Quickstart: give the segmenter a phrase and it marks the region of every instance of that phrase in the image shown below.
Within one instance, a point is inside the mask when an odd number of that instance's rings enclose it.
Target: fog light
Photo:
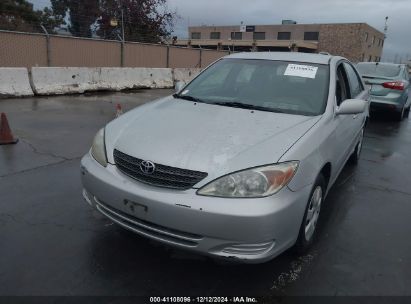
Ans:
[[[222,250],[220,251],[224,254],[235,255],[258,255],[263,254],[271,250],[275,245],[275,241],[274,240],[269,242],[250,244],[234,244],[226,247]]]

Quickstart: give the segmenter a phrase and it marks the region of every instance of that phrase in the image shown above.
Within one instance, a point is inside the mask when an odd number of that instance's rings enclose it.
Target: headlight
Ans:
[[[95,136],[93,142],[91,150],[91,153],[95,160],[103,166],[106,167],[107,165],[107,160],[105,144],[105,132],[104,128],[100,130],[99,130]]]
[[[296,171],[298,166],[298,161],[292,161],[273,165],[258,167],[236,172],[219,178],[202,187],[197,193],[200,195],[222,197],[255,198],[269,196],[277,192],[289,183]]]

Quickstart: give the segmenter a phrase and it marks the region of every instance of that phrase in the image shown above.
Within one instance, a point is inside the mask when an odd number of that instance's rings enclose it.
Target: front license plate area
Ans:
[[[123,203],[125,210],[127,210],[127,213],[141,219],[145,219],[147,216],[148,208],[147,206],[140,203],[135,202],[124,198]]]

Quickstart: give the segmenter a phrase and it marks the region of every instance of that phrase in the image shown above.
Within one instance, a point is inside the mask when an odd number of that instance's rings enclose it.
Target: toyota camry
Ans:
[[[368,93],[355,67],[345,58],[322,54],[261,52],[232,54],[213,63],[188,84],[177,84],[175,94],[140,106],[112,121],[98,132],[90,150],[81,161],[83,196],[89,204],[115,223],[140,235],[165,244],[212,256],[252,263],[268,261],[293,246],[301,252],[307,251],[316,237],[321,208],[328,192],[349,159],[353,164],[359,160],[368,113]]]

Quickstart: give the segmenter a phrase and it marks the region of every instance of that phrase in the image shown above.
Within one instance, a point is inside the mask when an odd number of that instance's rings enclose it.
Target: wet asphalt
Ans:
[[[289,295],[411,295],[411,122],[407,119],[400,123],[387,119],[384,113],[372,119],[368,125],[361,159],[358,166],[347,165],[326,200],[320,223],[319,237],[310,253],[300,258],[289,250],[269,263],[258,265],[243,265],[223,263],[163,246],[138,236],[115,225],[90,208],[82,199],[79,166],[81,156],[86,153],[97,130],[114,117],[116,103],[120,103],[125,111],[158,97],[170,94],[171,90],[143,90],[135,92],[0,100],[0,111],[7,114],[11,128],[20,141],[17,145],[0,146],[0,295],[31,295],[54,296],[84,295],[115,296],[146,295],[150,296],[165,295],[193,296],[228,295],[278,296]]]

